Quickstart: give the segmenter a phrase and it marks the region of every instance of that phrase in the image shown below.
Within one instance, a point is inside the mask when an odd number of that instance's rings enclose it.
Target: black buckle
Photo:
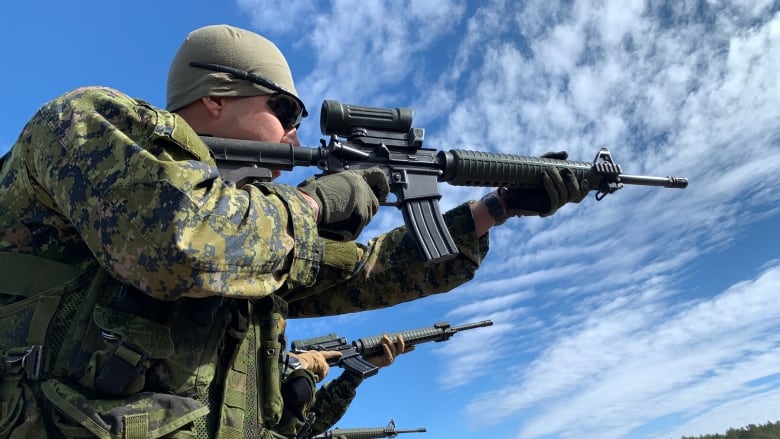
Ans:
[[[29,379],[36,380],[40,379],[43,366],[43,345],[31,345],[33,346],[18,349],[16,353],[17,349],[13,349],[5,355],[5,362],[10,365],[17,364],[24,370],[26,375]]]
[[[316,419],[316,413],[310,412],[307,417],[307,418],[295,438],[298,439],[310,437],[310,431],[313,424]]]
[[[128,388],[137,378],[145,373],[144,366],[147,359],[147,354],[144,350],[133,344],[122,340],[118,340],[114,342],[114,346],[108,355],[101,369],[95,378],[94,383],[96,389],[112,396],[120,396],[125,394]],[[132,360],[128,358],[128,354],[136,354]]]

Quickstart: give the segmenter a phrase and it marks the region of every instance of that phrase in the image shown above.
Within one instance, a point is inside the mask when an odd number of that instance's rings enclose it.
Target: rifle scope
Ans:
[[[324,100],[321,108],[320,119],[320,127],[323,135],[335,135],[343,137],[351,137],[353,129],[360,128],[371,130],[386,131],[405,134],[410,131],[413,117],[413,110],[409,108],[384,108],[343,104],[334,100]]]

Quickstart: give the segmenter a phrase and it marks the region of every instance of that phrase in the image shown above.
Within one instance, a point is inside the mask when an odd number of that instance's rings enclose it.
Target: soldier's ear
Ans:
[[[222,97],[210,96],[204,96],[200,100],[206,110],[213,119],[218,119],[224,109],[224,106],[226,102],[226,99]]]

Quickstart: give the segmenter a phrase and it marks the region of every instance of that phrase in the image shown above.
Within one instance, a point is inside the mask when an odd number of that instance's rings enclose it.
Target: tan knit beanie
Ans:
[[[288,64],[284,56],[274,43],[256,33],[243,29],[227,25],[210,25],[195,30],[189,34],[180,47],[170,66],[167,83],[166,110],[175,111],[205,96],[254,96],[270,94],[279,91],[293,96],[303,107],[303,103],[298,96]],[[282,90],[274,90],[245,79],[241,79],[232,74],[191,66],[191,62],[214,64],[250,73],[276,84]]]

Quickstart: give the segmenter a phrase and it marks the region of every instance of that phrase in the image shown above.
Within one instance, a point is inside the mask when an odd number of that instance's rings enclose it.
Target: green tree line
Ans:
[[[748,426],[740,428],[731,428],[723,434],[709,434],[698,436],[684,436],[680,439],[780,439],[780,421],[774,423],[770,422],[762,425],[749,424]]]

